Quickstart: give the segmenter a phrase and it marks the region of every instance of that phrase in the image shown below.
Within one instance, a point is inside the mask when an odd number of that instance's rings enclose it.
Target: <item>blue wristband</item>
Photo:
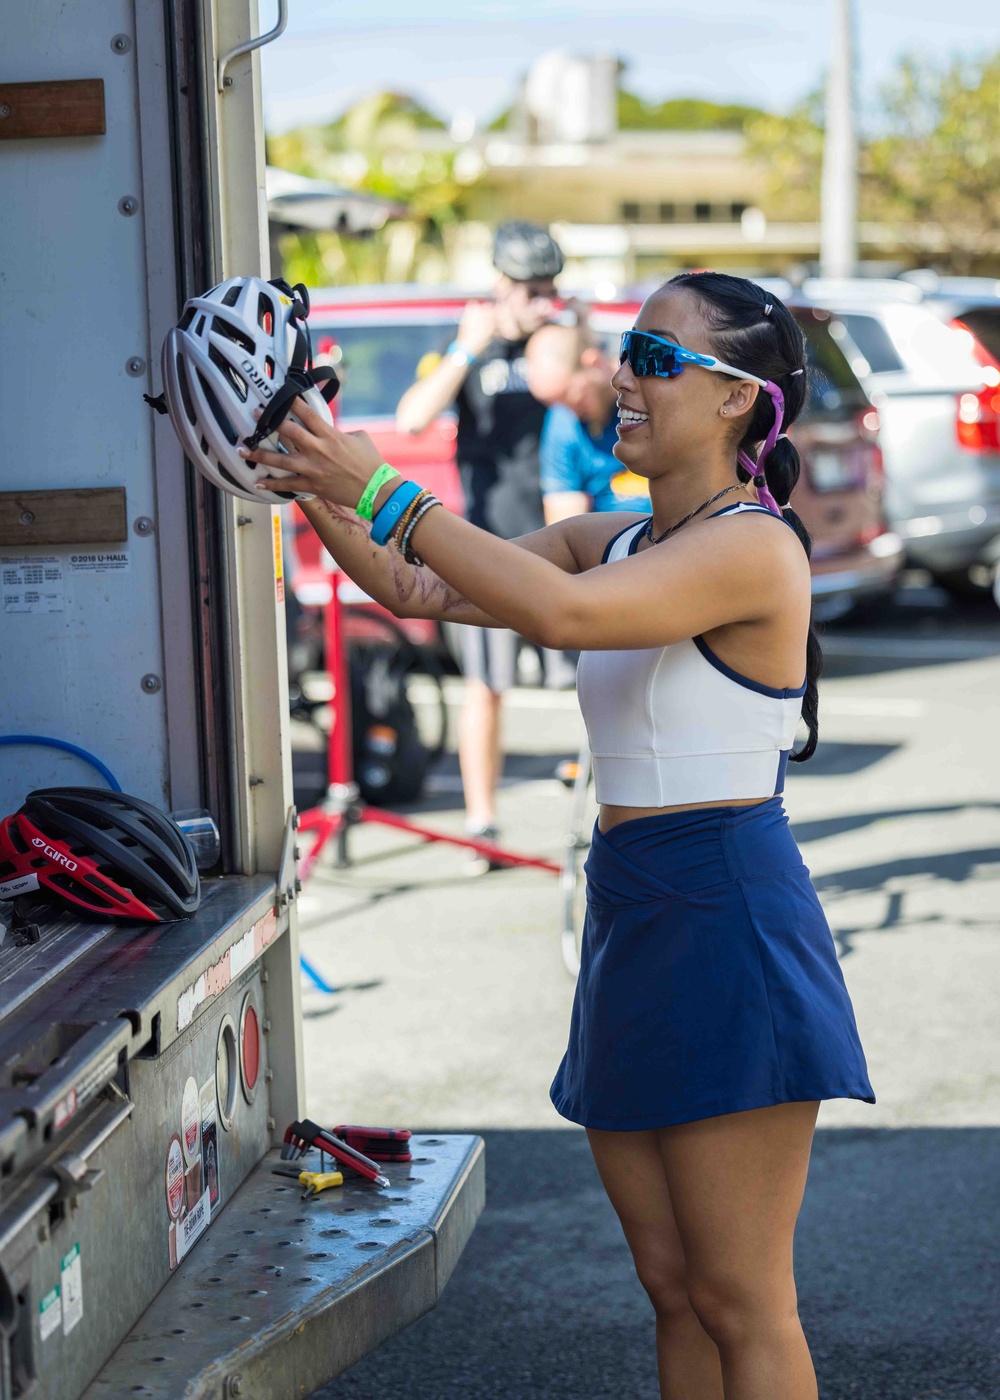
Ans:
[[[456,339],[450,343],[445,352],[445,355],[461,359],[467,367],[471,365],[476,357]]]
[[[371,531],[371,539],[376,543],[383,546],[387,544],[394,528],[398,523],[404,511],[424,488],[411,481],[405,481],[394,491],[375,515]]]

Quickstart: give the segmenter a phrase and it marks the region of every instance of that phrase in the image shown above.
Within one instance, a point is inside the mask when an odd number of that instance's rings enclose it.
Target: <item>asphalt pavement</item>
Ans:
[[[995,731],[1000,672],[1000,617],[990,605],[955,605],[933,590],[909,589],[876,623],[827,629],[819,755],[790,774],[786,805],[830,920],[855,1007],[878,1104],[833,1101],[823,1105],[796,1247],[801,1312],[825,1400],[982,1400],[1000,1395],[1000,1306],[996,1260],[1000,1229],[1000,751]],[[303,894],[302,951],[339,991],[307,994],[305,1030],[310,1116],[320,1119],[482,1131],[487,1141],[488,1207],[438,1308],[322,1391],[323,1400],[610,1400],[657,1400],[650,1313],[579,1130],[557,1118],[546,1092],[564,1045],[573,987],[559,957],[557,882],[530,869],[470,875],[455,848],[422,846],[383,827],[352,830],[350,867],[321,864]],[[524,688],[511,697],[501,815],[507,844],[558,858],[567,811],[567,794],[551,775],[557,759],[575,754],[583,732],[572,694]],[[441,829],[459,831],[463,820],[454,757],[445,756],[420,812]],[[300,754],[316,743],[300,730]]]

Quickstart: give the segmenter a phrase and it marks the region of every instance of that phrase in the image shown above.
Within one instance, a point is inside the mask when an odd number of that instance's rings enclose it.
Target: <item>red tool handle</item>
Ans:
[[[378,1139],[395,1142],[408,1142],[412,1135],[410,1130],[404,1130],[368,1127],[344,1124],[336,1126],[332,1131],[336,1136],[346,1141],[356,1138]]]
[[[409,1147],[410,1132],[406,1130],[383,1129],[349,1125],[338,1125],[332,1132],[350,1146],[377,1161],[382,1162],[409,1163],[413,1159]]]
[[[389,1185],[388,1181],[379,1170],[378,1164],[321,1127],[310,1120],[303,1120],[300,1126],[303,1136],[322,1152],[349,1166],[367,1179],[381,1185]]]

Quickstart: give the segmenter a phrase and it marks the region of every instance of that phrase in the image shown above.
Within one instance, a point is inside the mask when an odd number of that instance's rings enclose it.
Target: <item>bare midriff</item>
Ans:
[[[770,798],[758,798],[756,799],[734,799],[700,803],[658,807],[636,807],[605,804],[601,806],[598,821],[598,829],[603,833],[625,822],[651,816],[657,816],[686,811],[694,811],[720,807],[740,807],[758,805]]]

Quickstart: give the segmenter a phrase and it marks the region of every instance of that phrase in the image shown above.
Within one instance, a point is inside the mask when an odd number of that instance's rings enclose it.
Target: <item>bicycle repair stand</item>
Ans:
[[[328,743],[328,787],[324,803],[299,815],[299,834],[313,837],[300,863],[300,877],[304,883],[329,841],[335,840],[337,865],[349,864],[348,834],[351,827],[361,823],[374,823],[406,832],[426,842],[442,843],[473,851],[498,865],[537,868],[559,877],[561,865],[543,858],[515,853],[490,842],[435,830],[389,810],[374,807],[361,800],[353,775],[349,672],[344,634],[342,608],[338,593],[339,570],[328,574],[331,590],[324,617],[326,663],[333,693],[330,705],[331,721]]]

